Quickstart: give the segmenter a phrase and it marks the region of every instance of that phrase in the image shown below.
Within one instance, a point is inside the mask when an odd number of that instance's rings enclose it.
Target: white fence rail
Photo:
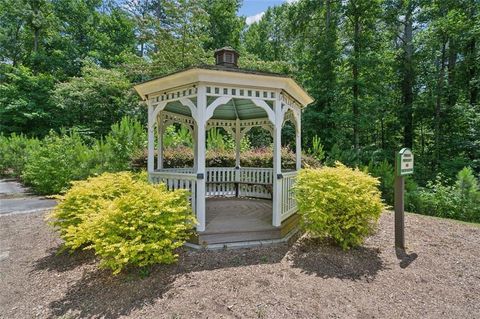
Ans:
[[[236,169],[227,167],[212,167],[206,169],[206,196],[236,196]]]
[[[195,214],[196,210],[196,174],[188,173],[179,173],[168,171],[157,171],[149,174],[149,178],[152,183],[156,184],[161,183],[165,183],[169,190],[184,189],[190,191],[191,195],[192,210]]]
[[[206,196],[230,196],[251,197],[272,199],[273,168],[249,168],[249,167],[237,169],[232,167],[210,167],[206,169]],[[165,179],[160,181],[168,184],[170,178],[175,178],[179,174],[192,174],[195,176],[193,168],[168,168],[155,171],[154,176],[169,176]]]
[[[240,168],[239,175],[239,179],[240,183],[239,186],[239,196],[252,197],[272,199],[273,168],[246,168]]]
[[[282,183],[281,210],[281,222],[293,214],[297,211],[297,206],[293,190],[294,185],[297,173],[295,170],[291,172],[283,173]]]

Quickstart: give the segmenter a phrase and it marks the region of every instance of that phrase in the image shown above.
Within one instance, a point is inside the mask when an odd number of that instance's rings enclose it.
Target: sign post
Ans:
[[[402,148],[396,155],[395,160],[395,196],[394,200],[395,216],[395,247],[398,248],[405,249],[404,224],[404,176],[406,175],[413,174],[414,160],[413,154],[410,149],[406,148]]]

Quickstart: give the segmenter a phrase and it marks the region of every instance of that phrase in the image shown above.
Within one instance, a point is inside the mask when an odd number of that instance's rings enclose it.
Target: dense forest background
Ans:
[[[99,137],[108,133],[111,125],[127,114],[144,120],[146,113],[132,89],[134,83],[194,65],[213,62],[213,49],[228,45],[239,50],[241,67],[290,74],[316,99],[306,110],[303,117],[303,139],[305,149],[311,148],[318,135],[329,161],[339,160],[349,165],[365,165],[393,160],[395,152],[404,146],[412,148],[416,158],[415,180],[423,186],[439,173],[450,179],[463,167],[470,166],[478,173],[480,169],[480,0],[301,0],[268,9],[259,22],[247,25],[244,18],[237,15],[241,0],[0,0],[0,134],[22,133],[43,138],[51,129],[74,128],[84,136]],[[284,143],[289,144],[287,128]]]

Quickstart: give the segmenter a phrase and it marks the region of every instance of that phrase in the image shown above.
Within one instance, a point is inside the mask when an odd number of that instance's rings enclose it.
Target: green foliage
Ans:
[[[241,167],[273,167],[273,150],[270,148],[253,148],[247,149],[241,152]],[[183,147],[178,147],[174,148],[168,148],[164,150],[164,167],[168,168],[179,167],[193,167],[193,152],[191,148]],[[208,149],[206,153],[206,167],[235,167],[235,154],[230,150],[212,149]],[[282,148],[281,157],[282,155],[282,168],[287,169],[295,169],[296,158],[294,153],[289,148]],[[132,161],[132,166],[137,169],[142,169],[146,166],[147,160],[147,154],[146,149],[142,154],[136,157]],[[304,166],[313,167],[319,167],[321,162],[308,155],[302,154],[302,162]]]
[[[376,165],[372,161],[367,168],[367,172],[373,176],[378,178],[380,182],[379,187],[383,199],[387,204],[392,205],[394,204],[394,190],[395,174],[393,165],[385,160]]]
[[[6,134],[15,133],[20,134],[22,133],[41,137],[47,134],[49,130],[57,125],[56,112],[56,107],[53,106],[50,100],[51,91],[54,85],[54,76],[47,74],[35,74],[28,68],[23,66],[15,67],[3,64],[0,64],[0,132]]]
[[[282,4],[284,5],[275,6],[267,9],[261,20],[250,25],[244,36],[245,48],[251,53],[256,55],[266,61],[286,61],[290,52],[289,47],[291,44],[287,36],[288,22],[288,4]]]
[[[127,170],[130,169],[130,164],[133,157],[144,149],[146,140],[146,133],[144,128],[140,122],[129,117],[123,117],[121,121],[112,125],[110,133],[106,136],[104,140],[97,140],[92,149],[94,156],[95,166],[94,171],[99,173],[107,171],[111,172]]]
[[[372,161],[365,169],[371,175],[378,178],[380,182],[379,186],[384,202],[392,206],[394,205],[394,193],[395,173],[393,165],[384,160],[377,164]],[[415,201],[414,194],[418,187],[415,181],[409,176],[405,176],[405,188],[406,192],[405,199],[405,206],[409,207],[414,204],[410,202]]]
[[[54,93],[54,102],[63,110],[65,118],[65,124],[71,127],[88,128],[98,137],[107,134],[112,124],[120,120],[124,115],[138,115],[140,111],[138,100],[131,89],[131,85],[124,75],[117,71],[103,69],[91,64],[88,64],[82,68],[82,77],[78,77],[70,78],[68,82],[60,83],[56,85]]]
[[[207,140],[206,138],[207,147],[210,149],[225,150],[226,148],[226,143],[224,139],[224,135],[220,133],[218,129],[214,128],[210,129],[207,133]]]
[[[426,188],[421,188],[411,194],[412,199],[410,206],[406,209],[422,214],[455,219],[473,222],[480,222],[480,191],[475,177],[471,168],[464,168],[458,173],[456,183],[452,185],[440,175],[433,181],[427,183]]]
[[[323,144],[321,142],[320,138],[316,135],[315,135],[312,140],[312,146],[313,147],[309,148],[308,153],[315,158],[320,162],[322,162],[325,158],[325,152],[323,148]]]
[[[181,125],[178,128],[174,125],[170,125],[165,128],[165,131],[163,137],[163,144],[164,148],[174,148],[184,146],[193,147],[193,141],[192,136],[189,131],[185,126]]]
[[[81,137],[76,131],[60,135],[52,131],[42,142],[40,148],[35,148],[30,152],[21,177],[27,185],[32,187],[38,194],[54,194],[65,190],[69,185],[71,181],[86,178],[89,174],[89,163],[92,155],[88,148],[84,143]]]
[[[115,275],[130,265],[142,267],[157,263],[171,263],[176,261],[175,249],[181,246],[190,235],[195,223],[195,219],[192,214],[186,190],[168,191],[164,184],[156,185],[149,184],[145,178],[145,174],[137,175],[126,172],[112,174],[108,173],[82,181],[74,182],[72,188],[63,196],[59,197],[60,202],[49,217],[53,226],[58,229],[67,249],[72,250],[80,248],[94,250],[96,255],[100,257],[100,267],[111,269]]]
[[[474,174],[473,170],[469,167],[465,167],[458,172],[456,181],[455,186],[459,192],[462,197],[468,200],[476,201],[480,200],[480,191],[477,179]]]
[[[32,152],[40,147],[40,141],[35,138],[29,138],[22,134],[18,135],[13,133],[9,136],[0,135],[0,175],[9,176],[19,178],[23,172],[25,164],[29,161],[30,155]]]
[[[118,123],[112,125],[110,133],[103,140],[93,140],[92,147],[88,145],[76,129],[69,133],[63,132],[59,134],[52,132],[40,142],[34,139],[30,140],[25,138],[9,139],[2,138],[0,142],[6,140],[11,144],[4,144],[15,152],[11,154],[17,162],[17,167],[5,167],[16,170],[16,174],[21,176],[25,183],[32,187],[34,191],[40,194],[55,194],[65,191],[70,185],[71,181],[83,179],[91,175],[106,172],[114,172],[129,169],[133,158],[142,152],[145,146],[145,131],[142,125],[137,121],[126,116]],[[28,145],[23,149],[18,149],[22,145]],[[11,157],[5,157],[7,162]]]
[[[378,188],[378,180],[357,169],[353,170],[337,162],[337,167],[326,167],[319,169],[305,169],[300,171],[296,182],[295,191],[302,227],[314,236],[324,238],[331,238],[344,249],[361,245],[366,236],[371,234],[382,211],[383,206]]]
[[[204,45],[207,50],[214,50],[226,46],[230,46],[238,49],[240,46],[240,35],[245,23],[243,18],[237,16],[237,12],[241,6],[241,0],[205,0],[204,3],[205,10],[208,15],[208,21],[207,26],[209,34],[209,38]]]

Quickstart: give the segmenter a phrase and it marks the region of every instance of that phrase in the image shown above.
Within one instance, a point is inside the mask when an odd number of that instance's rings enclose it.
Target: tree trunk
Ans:
[[[354,59],[352,67],[353,83],[352,88],[353,102],[352,100],[353,116],[353,130],[354,148],[358,156],[359,150],[359,124],[360,120],[359,101],[359,69],[360,41],[360,23],[359,18],[357,12],[354,18]]]
[[[39,38],[40,30],[38,28],[34,28],[34,45],[33,50],[36,54],[38,51]]]
[[[472,106],[476,104],[478,100],[478,86],[474,81],[476,77],[477,70],[476,61],[475,56],[476,58],[476,43],[475,38],[472,37],[468,44],[467,52],[468,56],[468,74],[469,96],[469,102]]]
[[[467,58],[467,71],[469,91],[468,96],[469,94],[469,102],[471,106],[475,105],[478,101],[478,92],[479,94],[478,84],[475,83],[475,79],[477,75],[477,67],[476,54],[477,56],[476,47],[476,40],[475,35],[472,35],[467,44],[466,54]],[[470,4],[470,8],[471,8],[469,16],[472,21],[475,21],[476,11],[476,0],[472,0]]]
[[[440,159],[440,152],[441,130],[441,101],[443,92],[443,88],[445,68],[446,46],[446,37],[443,37],[441,55],[440,67],[437,82],[437,92],[435,106],[435,150],[434,163],[437,167]]]
[[[413,122],[413,84],[414,80],[413,67],[413,27],[412,14],[413,8],[410,2],[407,7],[407,11],[405,16],[404,35],[404,44],[403,75],[402,87],[403,107],[404,137],[404,147],[413,148],[414,133]]]
[[[327,35],[330,28],[331,16],[331,0],[326,0],[325,3],[325,21]]]
[[[457,54],[454,42],[451,38],[448,45],[448,100],[447,98],[448,107],[451,108],[456,104],[458,94],[457,96],[455,81],[455,70]]]

